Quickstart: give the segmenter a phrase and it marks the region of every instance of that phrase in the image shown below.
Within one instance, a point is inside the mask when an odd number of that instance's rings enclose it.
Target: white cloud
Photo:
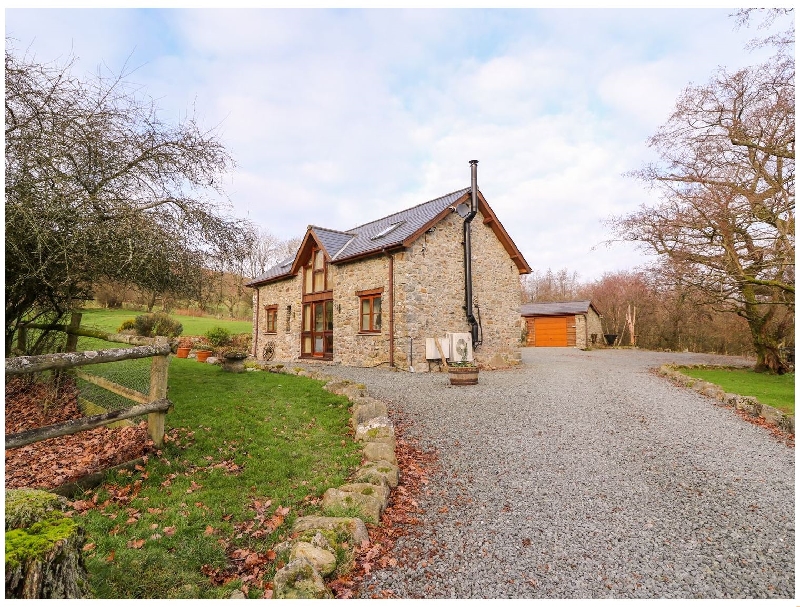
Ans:
[[[469,159],[480,159],[478,184],[532,266],[575,269],[585,278],[643,263],[642,256],[623,246],[591,248],[610,237],[601,220],[634,209],[650,195],[620,173],[640,166],[650,153],[644,142],[666,118],[679,91],[692,80],[703,82],[717,65],[741,65],[758,59],[741,50],[752,32],[735,32],[725,10],[520,10],[516,11],[368,10],[119,10],[91,11],[6,10],[6,33],[19,39],[18,49],[31,45],[40,61],[66,55],[72,44],[84,70],[104,61],[117,70],[133,50],[132,65],[144,64],[133,76],[165,109],[165,118],[176,119],[190,110],[219,131],[239,166],[230,176],[229,196],[236,209],[282,237],[301,235],[309,223],[345,229],[469,185]]]

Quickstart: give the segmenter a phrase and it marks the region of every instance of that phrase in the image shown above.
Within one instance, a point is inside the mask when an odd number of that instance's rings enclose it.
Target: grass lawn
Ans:
[[[170,315],[183,324],[183,336],[201,336],[214,327],[223,327],[229,330],[232,334],[251,333],[252,329],[252,322],[226,319],[217,319],[213,317],[201,317],[177,315]],[[145,312],[120,309],[99,309],[82,309],[83,315],[81,325],[85,327],[95,328],[112,332],[116,332],[121,324],[126,320],[134,318]]]
[[[220,367],[171,357],[168,395],[176,409],[167,415],[168,441],[160,456],[153,456],[142,470],[114,475],[102,486],[78,498],[87,509],[76,516],[87,531],[89,549],[85,553],[93,594],[98,598],[225,598],[242,585],[240,576],[223,586],[212,584],[212,577],[227,578],[233,565],[254,562],[258,579],[273,572],[276,564],[263,555],[285,538],[296,516],[320,512],[313,501],[329,487],[343,484],[360,461],[360,450],[348,434],[348,399],[325,392],[320,381],[265,372],[225,373]],[[252,598],[261,595],[252,589],[257,580],[250,580]],[[233,552],[239,560],[229,558]]]
[[[753,396],[763,403],[779,409],[794,416],[795,398],[795,373],[780,375],[775,375],[763,373],[757,373],[750,369],[715,369],[693,368],[678,368],[681,373],[718,385],[728,392],[745,396]]]

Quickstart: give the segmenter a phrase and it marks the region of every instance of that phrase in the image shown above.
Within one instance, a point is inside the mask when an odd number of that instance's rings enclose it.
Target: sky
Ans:
[[[130,8],[88,9],[5,9],[6,45],[43,63],[76,56],[75,77],[102,70],[121,73],[157,100],[164,120],[174,123],[193,113],[205,127],[215,128],[237,164],[223,185],[235,215],[249,219],[282,239],[303,236],[309,224],[343,231],[470,185],[470,159],[477,159],[480,190],[532,268],[538,271],[568,269],[584,281],[599,279],[604,273],[633,269],[654,260],[628,243],[605,244],[614,237],[604,222],[654,200],[654,194],[625,174],[655,159],[646,141],[668,117],[677,97],[689,83],[704,84],[719,67],[734,69],[762,61],[768,51],[748,52],[744,45],[760,32],[754,28],[737,30],[730,9],[207,9]]]

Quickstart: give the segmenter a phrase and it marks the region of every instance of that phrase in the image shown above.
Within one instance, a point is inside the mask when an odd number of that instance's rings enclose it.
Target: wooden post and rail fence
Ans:
[[[5,376],[19,376],[48,370],[59,371],[90,365],[145,358],[152,358],[149,393],[144,394],[101,377],[81,371],[74,372],[77,377],[137,403],[132,407],[12,434],[5,437],[5,449],[15,448],[50,438],[72,434],[111,423],[147,414],[148,435],[158,449],[164,446],[165,415],[172,407],[172,403],[166,398],[167,390],[169,356],[171,347],[166,337],[149,338],[105,333],[79,328],[80,315],[75,314],[69,326],[61,325],[55,328],[68,334],[67,349],[75,349],[78,336],[94,337],[108,341],[132,344],[140,344],[135,347],[81,352],[68,352],[35,356],[22,356],[6,359]],[[24,343],[24,329],[23,335],[17,337]],[[28,325],[32,328],[43,328],[36,325]]]

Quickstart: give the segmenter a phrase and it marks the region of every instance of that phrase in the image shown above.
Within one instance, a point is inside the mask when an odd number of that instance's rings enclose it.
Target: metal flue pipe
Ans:
[[[463,228],[465,285],[465,308],[467,320],[470,325],[470,330],[472,337],[473,350],[479,344],[478,339],[478,324],[473,311],[472,273],[471,250],[471,234],[470,225],[478,211],[478,199],[477,170],[478,160],[471,160],[471,195],[470,210],[464,220]]]

